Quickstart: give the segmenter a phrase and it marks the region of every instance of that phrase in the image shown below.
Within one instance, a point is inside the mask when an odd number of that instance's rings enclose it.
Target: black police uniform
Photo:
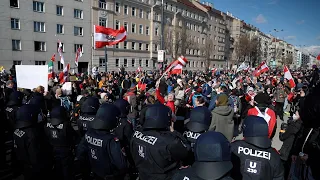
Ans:
[[[202,134],[197,140],[195,144],[194,149],[195,161],[192,166],[185,169],[179,170],[171,180],[217,180],[215,179],[224,180],[230,180],[232,179],[229,174],[233,166],[231,160],[231,156],[230,143],[223,134],[219,132],[210,131]]]
[[[237,179],[241,179],[245,180],[249,179],[262,180],[284,180],[284,171],[280,156],[276,150],[271,147],[271,141],[268,137],[268,125],[264,119],[260,117],[256,116],[248,116],[244,121],[243,129],[243,133],[245,140],[232,142],[231,145],[233,167],[232,177],[237,180]]]
[[[184,161],[184,165],[189,165],[193,164],[194,160],[193,147],[198,137],[203,133],[208,130],[211,123],[212,115],[208,109],[209,108],[201,106],[203,107],[197,107],[192,110],[190,114],[190,118],[189,122],[185,125],[185,131],[183,132],[183,136],[187,139],[191,146],[191,150],[193,150],[189,152],[188,158]]]
[[[79,118],[77,122],[78,126],[78,130],[81,137],[83,137],[88,129],[90,128],[90,122],[92,122],[95,118],[95,116],[99,108],[100,104],[98,99],[94,97],[88,97],[83,103],[81,106],[81,113]]]
[[[180,166],[180,161],[187,157],[188,151],[190,148],[186,145],[187,143],[184,137],[180,134],[176,132],[170,132],[168,129],[170,125],[171,119],[171,112],[169,108],[161,104],[156,104],[149,107],[146,112],[146,120],[143,125],[143,128],[134,132],[130,147],[136,166],[139,172],[139,178],[142,180],[147,180],[151,179],[156,180],[167,180],[171,179],[174,174]]]
[[[18,160],[23,167],[23,174],[25,180],[43,179],[50,179],[50,175],[49,173],[52,166],[52,162],[50,150],[49,145],[45,139],[45,135],[40,127],[37,123],[39,110],[37,108],[39,107],[32,105],[23,105],[17,112],[17,119],[15,125],[15,130],[13,134],[15,152]]]
[[[56,179],[63,179],[67,180],[72,179],[73,174],[72,173],[72,166],[74,158],[73,154],[73,150],[76,143],[77,135],[72,127],[68,118],[67,112],[64,107],[60,106],[53,108],[51,112],[51,116],[50,121],[46,123],[45,128],[45,132],[48,138],[51,145],[55,161],[55,171]]]
[[[120,143],[118,138],[109,131],[113,130],[117,126],[118,122],[118,117],[120,113],[116,106],[109,104],[102,104],[97,113],[96,119],[91,123],[91,128],[86,132],[85,136],[80,143],[77,150],[77,156],[80,161],[82,161],[87,158],[89,159],[92,171],[96,177],[96,179],[120,180],[124,178],[124,176],[127,166],[126,160],[124,154],[122,153]]]

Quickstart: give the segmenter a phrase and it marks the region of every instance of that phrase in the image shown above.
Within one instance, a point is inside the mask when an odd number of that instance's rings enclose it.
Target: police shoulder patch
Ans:
[[[114,137],[114,141],[118,142],[120,140],[116,137]]]
[[[6,110],[8,112],[12,112],[13,110],[13,108],[11,108],[7,107]]]

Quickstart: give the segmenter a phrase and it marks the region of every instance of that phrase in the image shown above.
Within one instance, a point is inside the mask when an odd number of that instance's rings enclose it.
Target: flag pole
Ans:
[[[107,74],[107,65],[108,59],[107,50],[107,46],[104,47],[105,57],[105,71]]]

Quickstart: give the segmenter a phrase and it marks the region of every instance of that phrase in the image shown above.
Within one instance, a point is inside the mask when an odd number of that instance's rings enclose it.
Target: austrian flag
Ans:
[[[101,48],[106,46],[118,44],[120,42],[124,41],[126,38],[126,31],[124,27],[122,27],[118,30],[115,30],[110,28],[106,28],[102,26],[95,26],[94,38],[95,48]]]

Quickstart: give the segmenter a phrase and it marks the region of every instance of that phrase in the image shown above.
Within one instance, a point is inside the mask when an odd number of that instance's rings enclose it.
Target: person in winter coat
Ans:
[[[216,102],[216,106],[212,111],[212,119],[211,124],[209,130],[220,132],[225,135],[227,139],[231,142],[234,132],[234,119],[233,121],[234,112],[232,107],[228,106],[228,96],[225,94],[220,94],[217,99]]]
[[[279,83],[274,93],[274,95],[276,103],[276,112],[279,117],[282,121],[284,120],[283,117],[284,113],[283,110],[285,99],[287,96],[285,92],[285,90],[283,86],[283,84]]]

